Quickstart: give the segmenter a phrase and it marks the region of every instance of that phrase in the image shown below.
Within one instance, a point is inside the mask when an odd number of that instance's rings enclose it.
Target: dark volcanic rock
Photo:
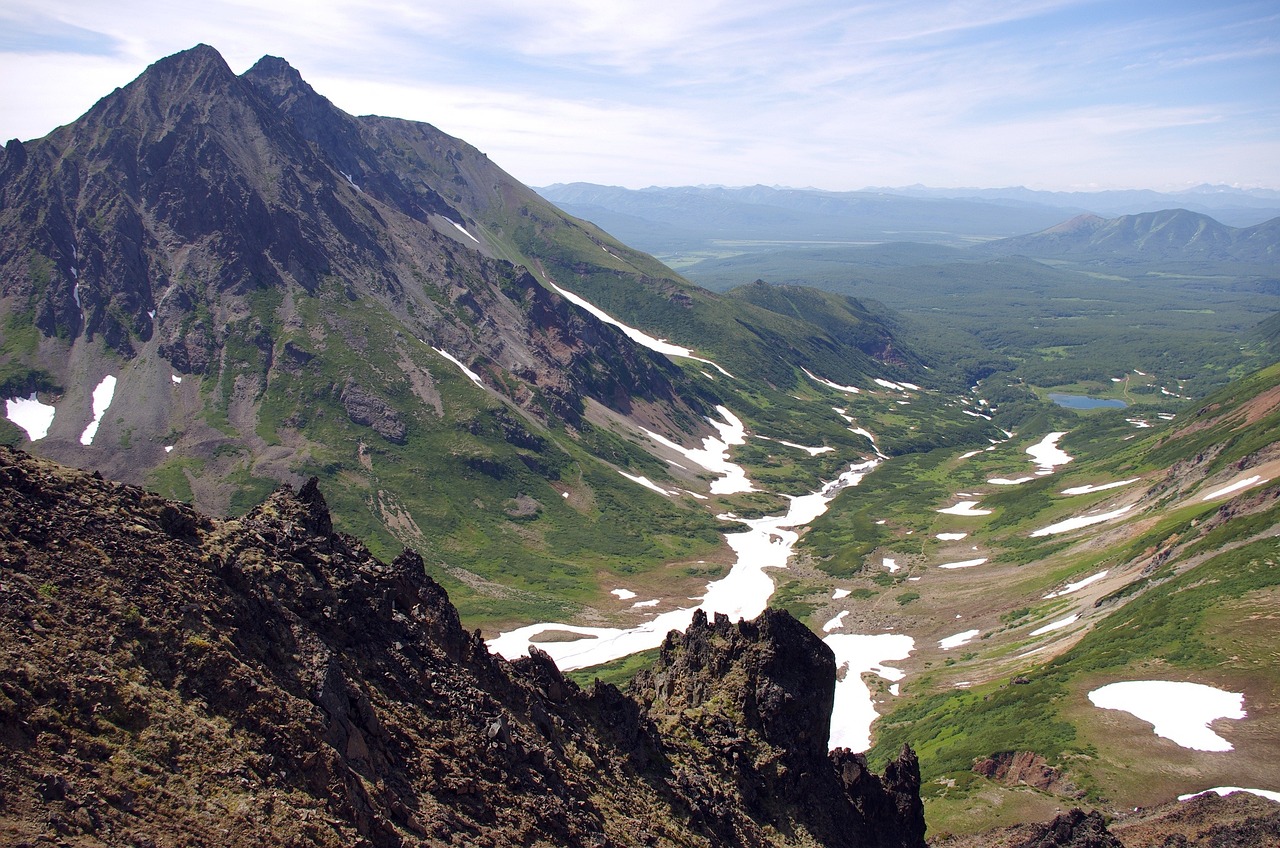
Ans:
[[[1103,816],[1097,811],[1085,812],[1077,808],[1058,816],[1049,824],[1036,826],[1037,832],[1014,848],[1124,848],[1123,843],[1108,830]]]
[[[824,751],[833,677],[830,651],[787,614],[770,611],[754,622],[696,621],[688,636],[670,635],[659,666],[638,685],[643,702],[604,684],[582,692],[539,650],[512,664],[491,655],[478,635],[465,631],[452,604],[412,550],[385,564],[352,538],[336,532],[314,479],[296,492],[286,485],[242,519],[217,521],[141,490],[0,448],[0,627],[7,660],[0,668],[0,842],[7,844],[490,846],[752,845],[923,846],[916,763],[909,750],[879,778],[855,754]]]
[[[805,834],[826,846],[923,846],[925,826],[919,795],[920,775],[914,753],[906,748],[881,778],[870,772],[864,758],[847,750],[826,751],[835,683],[834,655],[820,639],[787,612],[768,609],[757,620],[732,623],[720,614],[711,623],[699,609],[686,633],[670,632],[653,667],[638,674],[629,688],[662,734],[665,754],[672,760],[678,791],[695,812],[727,844],[751,843],[772,830]],[[709,793],[705,790],[717,784],[725,788]]]

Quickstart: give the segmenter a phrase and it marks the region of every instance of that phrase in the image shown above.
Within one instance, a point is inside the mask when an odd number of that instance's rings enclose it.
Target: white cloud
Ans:
[[[722,0],[625,0],[604,4],[582,0],[491,0],[462,4],[213,0],[194,11],[147,0],[108,7],[79,0],[12,0],[0,21],[14,21],[16,35],[0,39],[0,73],[27,82],[0,90],[0,136],[34,138],[71,119],[162,56],[204,41],[218,48],[237,72],[264,54],[284,56],[321,92],[349,111],[425,120],[478,146],[519,179],[534,184],[581,180],[636,186],[700,183],[812,185],[836,189],[901,183],[1166,186],[1204,181],[1280,185],[1280,117],[1264,83],[1275,64],[1278,22],[1247,5],[1180,13],[1065,0],[906,4],[804,0],[786,5]]]

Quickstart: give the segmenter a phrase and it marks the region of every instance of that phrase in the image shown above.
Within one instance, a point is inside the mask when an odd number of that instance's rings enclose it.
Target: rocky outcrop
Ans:
[[[1068,812],[1057,816],[1049,824],[1032,826],[1036,832],[1024,841],[1018,843],[1014,848],[1124,848],[1123,843],[1110,832],[1101,813],[1093,811],[1087,813],[1075,807]]]
[[[802,833],[826,846],[923,846],[924,819],[919,797],[920,773],[913,753],[906,748],[881,779],[870,771],[863,756],[842,749],[827,753],[835,680],[834,654],[816,635],[786,612],[769,609],[755,620],[732,623],[720,613],[711,621],[699,610],[685,633],[670,632],[654,666],[638,674],[629,688],[662,734],[664,751],[672,762],[676,790],[725,844],[752,844],[771,832]],[[707,794],[705,787],[717,784],[725,788]]]
[[[1077,788],[1062,776],[1059,770],[1049,765],[1043,757],[1031,751],[1007,751],[997,753],[974,764],[973,771],[991,780],[1011,786],[1025,785],[1056,794],[1071,796],[1078,794]]]
[[[0,625],[7,654],[0,676],[0,837],[5,844],[263,845],[736,845],[923,846],[916,763],[909,750],[879,778],[855,754],[824,751],[834,667],[825,646],[787,614],[770,611],[754,622],[696,621],[687,636],[670,635],[658,666],[635,686],[638,698],[601,683],[583,692],[539,650],[513,664],[491,655],[478,634],[466,632],[443,589],[412,550],[385,564],[352,537],[335,532],[323,496],[313,480],[296,491],[285,486],[240,520],[216,520],[138,489],[0,448]]]

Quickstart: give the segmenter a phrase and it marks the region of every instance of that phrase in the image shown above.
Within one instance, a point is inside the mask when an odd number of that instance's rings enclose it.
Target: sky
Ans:
[[[532,186],[579,181],[631,187],[758,184],[850,190],[871,186],[1026,187],[1051,190],[1180,189],[1203,183],[1280,189],[1280,3],[1165,0],[992,0],[851,2],[836,0],[453,0],[205,0],[198,4],[128,0],[0,0],[0,139],[39,137],[75,118],[158,59],[202,42],[214,46],[238,74],[266,54],[285,57],[315,89],[352,114],[382,114],[427,122],[476,146],[517,179]]]

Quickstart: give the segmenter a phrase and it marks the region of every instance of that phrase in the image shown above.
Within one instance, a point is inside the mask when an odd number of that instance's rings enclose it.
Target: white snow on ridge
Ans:
[[[1211,792],[1223,797],[1236,792],[1250,793],[1275,802],[1280,803],[1280,792],[1253,788],[1233,787],[1215,787],[1198,792],[1178,796],[1178,800],[1184,802]]]
[[[1240,480],[1211,492],[1202,497],[1201,501],[1206,501],[1232,493],[1236,491],[1251,487],[1263,481],[1263,478],[1259,475],[1254,475],[1246,479]]]
[[[6,400],[6,416],[12,423],[26,431],[29,439],[34,442],[47,436],[57,410],[54,406],[41,403],[38,399],[38,394],[33,391],[29,398],[14,398]]]
[[[1105,685],[1088,693],[1089,700],[1099,708],[1124,711],[1152,724],[1155,734],[1185,748],[1203,751],[1224,752],[1233,750],[1231,743],[1210,729],[1209,724],[1219,718],[1242,719],[1247,715],[1243,707],[1243,695],[1196,683],[1163,681],[1124,681]]]
[[[834,617],[828,621],[823,626],[823,632],[829,632],[843,627],[843,620],[848,614],[848,609],[840,612]]]
[[[1030,536],[1034,538],[1058,534],[1104,522],[1120,516],[1128,512],[1134,506],[1130,504],[1105,513],[1078,517],[1069,519],[1053,524],[1031,533]]]
[[[1066,495],[1072,495],[1089,494],[1125,486],[1136,482],[1141,478],[1132,478],[1132,479],[1097,485],[1088,485],[1070,488],[1062,490],[1061,494]]]
[[[837,670],[837,679],[828,748],[846,747],[854,751],[864,751],[870,747],[870,728],[877,716],[870,690],[862,678],[862,674],[870,672],[890,681],[900,681],[906,675],[901,670],[884,665],[886,661],[906,659],[914,649],[915,643],[911,637],[897,634],[863,635],[847,634],[832,634],[822,640],[834,651]]]
[[[457,230],[465,236],[478,244],[479,244],[479,240],[473,235],[467,231],[463,225],[446,218]]]
[[[977,629],[973,629],[947,637],[939,641],[939,647],[943,650],[949,650],[953,648],[965,645],[979,635],[981,631]]]
[[[478,386],[482,388],[486,388],[481,378],[457,358],[443,349],[432,347],[433,350],[454,364],[470,379]]]
[[[1109,570],[1105,570],[1073,583],[1069,583],[1062,589],[1044,595],[1042,599],[1050,599],[1070,594],[1104,578],[1108,575]]]
[[[683,357],[707,364],[715,368],[725,376],[734,379],[730,373],[713,361],[693,355],[690,349],[651,336],[638,329],[629,326],[616,319],[578,295],[560,287],[553,282],[548,281],[549,285],[565,298],[587,311],[602,321],[616,327],[638,344],[665,355]]]
[[[107,374],[94,390],[92,396],[93,419],[86,427],[80,437],[81,444],[87,446],[92,445],[101,421],[112,401],[117,381],[115,376]]]
[[[1037,474],[1043,476],[1051,473],[1056,466],[1070,462],[1073,458],[1057,447],[1057,442],[1067,433],[1059,431],[1049,433],[1038,443],[1024,450],[1030,455],[1038,467]]]
[[[993,478],[986,480],[989,484],[1005,486],[1018,485],[1036,479],[1030,475],[1011,479],[1003,478]]]

